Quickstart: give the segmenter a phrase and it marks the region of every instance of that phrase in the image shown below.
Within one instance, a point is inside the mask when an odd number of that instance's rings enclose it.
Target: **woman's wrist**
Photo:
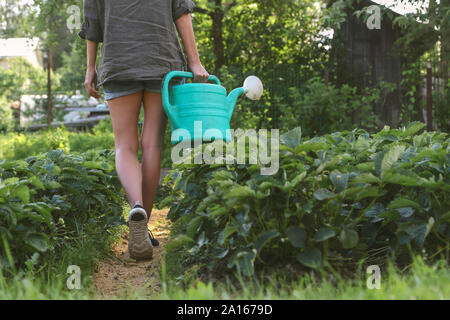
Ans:
[[[190,60],[188,64],[189,66],[190,67],[200,66],[202,65],[199,59],[191,61]]]
[[[88,40],[87,43],[87,67],[88,71],[95,71],[96,65],[97,51],[98,47],[98,43]]]

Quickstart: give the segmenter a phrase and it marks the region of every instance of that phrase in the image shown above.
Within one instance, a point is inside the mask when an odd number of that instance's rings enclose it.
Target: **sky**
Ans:
[[[370,0],[378,4],[383,5],[389,8],[393,11],[400,14],[412,13],[416,13],[416,11],[419,7],[422,10],[428,7],[429,0],[423,0],[417,1],[417,4],[412,4],[408,1],[392,0]],[[435,1],[439,4],[439,0]]]

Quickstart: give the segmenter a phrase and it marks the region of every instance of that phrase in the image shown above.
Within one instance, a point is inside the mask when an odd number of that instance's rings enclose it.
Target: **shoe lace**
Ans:
[[[151,231],[150,228],[147,227],[149,235],[151,241],[153,246],[157,246],[159,245],[159,241],[157,240],[156,240]]]

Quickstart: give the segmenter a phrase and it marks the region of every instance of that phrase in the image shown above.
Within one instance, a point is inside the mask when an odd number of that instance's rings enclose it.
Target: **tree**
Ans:
[[[30,5],[27,1],[21,0],[0,0],[0,38],[27,37],[25,26]]]
[[[9,60],[9,68],[7,69],[0,68],[0,86],[2,89],[0,99],[3,103],[2,108],[10,108],[9,106],[14,103],[18,105],[18,109],[19,115],[21,108],[21,96],[28,92],[42,91],[43,87],[45,84],[45,74],[43,70],[39,68],[36,68],[23,58],[15,58]]]
[[[66,22],[69,17],[69,13],[67,11],[67,7],[72,4],[79,5],[79,2],[74,0],[65,1],[65,2],[46,0],[34,0],[30,16],[31,21],[32,19],[31,33],[38,36],[43,40],[44,48],[46,52],[47,76],[47,122],[50,127],[52,120],[52,85],[51,74],[55,67],[54,61],[54,56],[58,57],[58,59],[61,59],[62,53],[70,47],[69,41],[70,37],[67,36],[70,32],[67,27]]]
[[[194,10],[194,12],[206,15],[212,20],[212,23],[210,31],[210,36],[213,42],[213,50],[215,57],[215,74],[220,77],[220,69],[225,63],[225,57],[223,37],[223,21],[225,14],[229,12],[232,7],[236,6],[237,2],[236,0],[231,1],[223,0],[208,0],[206,1],[198,1],[199,3]]]

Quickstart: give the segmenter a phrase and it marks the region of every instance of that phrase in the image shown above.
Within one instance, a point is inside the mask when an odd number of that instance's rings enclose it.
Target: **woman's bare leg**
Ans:
[[[159,182],[160,175],[161,155],[162,147],[161,142],[165,131],[167,120],[162,104],[161,93],[144,92],[144,120],[141,139],[142,161],[142,172],[143,180],[142,185],[143,205],[149,217],[150,217]]]
[[[143,204],[142,193],[142,176],[141,167],[137,156],[139,147],[138,134],[138,119],[143,95],[143,91],[133,94],[113,99],[107,102],[110,111],[115,141],[115,160],[116,170],[127,197],[130,207],[134,207],[136,200]]]

